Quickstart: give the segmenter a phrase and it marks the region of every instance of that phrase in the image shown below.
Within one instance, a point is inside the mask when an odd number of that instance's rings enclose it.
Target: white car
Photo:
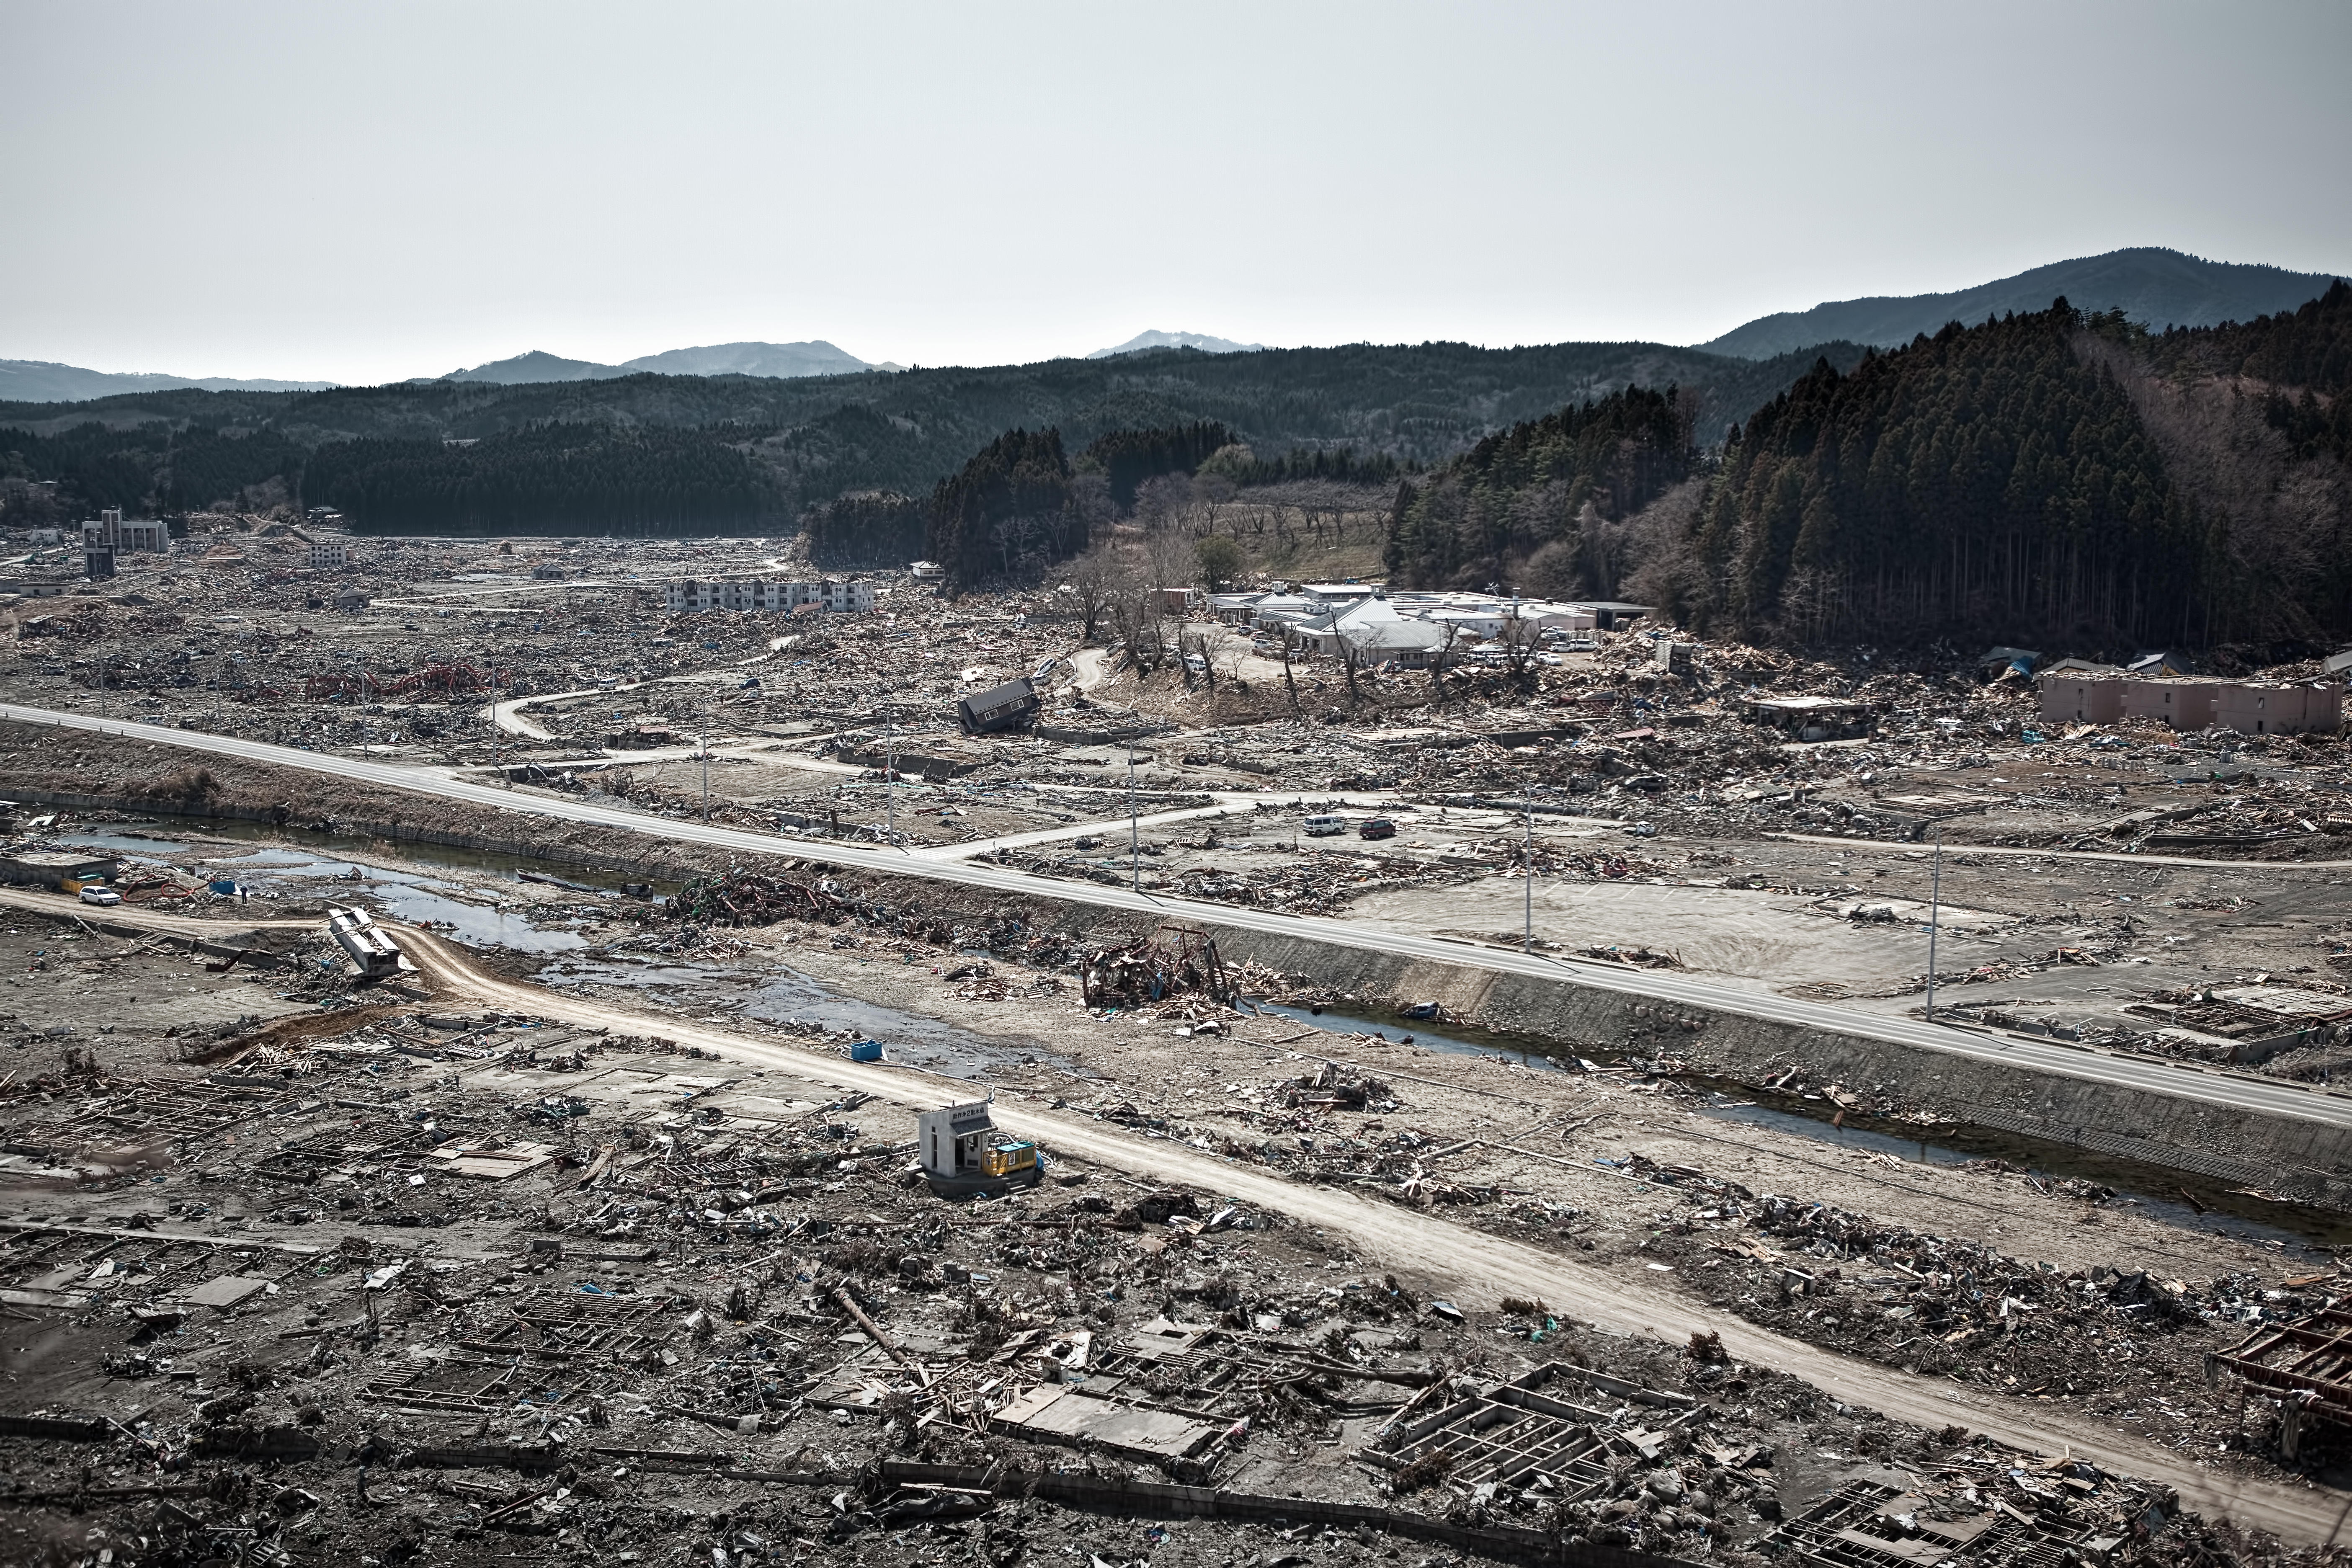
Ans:
[[[120,905],[122,901],[121,895],[103,886],[88,884],[79,889],[79,900],[86,904],[105,907]]]

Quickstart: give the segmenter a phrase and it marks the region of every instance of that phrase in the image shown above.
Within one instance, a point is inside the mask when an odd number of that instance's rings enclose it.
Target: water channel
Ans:
[[[298,891],[305,897],[331,896],[333,884],[357,887],[399,920],[443,922],[461,942],[556,956],[588,945],[574,930],[534,925],[524,911],[488,908],[448,895],[468,889],[409,868],[421,865],[570,887],[592,896],[619,896],[624,874],[565,866],[557,873],[532,858],[265,825],[209,822],[182,837],[166,824],[128,823],[57,836],[55,842],[152,859],[200,858],[206,870],[256,891]],[[1759,1090],[1728,1081],[1683,1077],[1706,1096],[1684,1107],[1727,1126],[1761,1126],[1836,1150],[1885,1152],[1908,1163],[1947,1166],[1995,1157],[2046,1180],[2079,1178],[2106,1185],[2151,1217],[2185,1231],[2256,1243],[2281,1242],[2294,1251],[2352,1245],[2352,1215],[2248,1195],[2205,1178],[2063,1144],[1977,1127],[1943,1124],[1926,1133],[1907,1124],[1849,1112],[1837,1127],[1835,1105],[1819,1098]],[[541,983],[637,986],[751,987],[732,1004],[755,1019],[797,1018],[883,1040],[893,1059],[948,1076],[971,1079],[1025,1058],[1071,1073],[1085,1072],[1051,1053],[1017,1050],[953,1025],[848,997],[788,967],[750,977],[712,965],[598,961],[570,963],[575,973],[544,973]],[[1442,1054],[1476,1055],[1549,1073],[1581,1070],[1565,1048],[1552,1042],[1489,1031],[1449,1019],[1439,1026],[1399,1016],[1373,1017],[1250,1000],[1244,1009],[1330,1032],[1327,1048],[1342,1048],[1352,1032],[1411,1043]],[[1639,1061],[1623,1053],[1586,1047],[1591,1063],[1621,1068]],[[657,897],[676,889],[656,883]]]
[[[1717,1122],[1769,1128],[1834,1149],[1887,1153],[1910,1163],[1951,1166],[1995,1157],[2042,1180],[2085,1179],[2111,1188],[2150,1217],[2181,1230],[2254,1243],[2282,1243],[2293,1253],[2326,1262],[2328,1255],[2313,1249],[2352,1245],[2352,1215],[2236,1194],[2207,1178],[2113,1157],[2075,1146],[1959,1124],[1941,1124],[1926,1132],[1905,1122],[1847,1112],[1841,1126],[1832,1124],[1840,1108],[1824,1099],[1761,1090],[1727,1081],[1678,1074],[1678,1081],[1703,1090],[1705,1098],[1678,1105]],[[1433,1031],[1429,1024],[1396,1017],[1374,1018],[1254,1000],[1251,1010],[1337,1033],[1336,1047],[1359,1032],[1444,1054],[1473,1055],[1552,1074],[1580,1071],[1563,1047],[1448,1021]],[[1585,1059],[1604,1066],[1637,1065],[1642,1058],[1594,1047]]]

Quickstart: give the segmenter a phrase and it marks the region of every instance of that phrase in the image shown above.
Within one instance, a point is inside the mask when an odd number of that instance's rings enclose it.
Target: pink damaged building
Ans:
[[[2111,723],[2125,719],[2156,721],[2183,731],[2219,727],[2247,734],[2335,731],[2342,723],[2343,687],[2333,682],[2241,680],[2191,677],[2158,678],[2068,670],[2041,678],[2042,719],[2050,723]]]

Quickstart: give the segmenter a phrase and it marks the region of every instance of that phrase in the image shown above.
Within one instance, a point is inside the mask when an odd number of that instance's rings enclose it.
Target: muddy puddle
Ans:
[[[533,979],[555,990],[589,985],[690,994],[694,1007],[738,1014],[772,1023],[809,1025],[882,1043],[886,1060],[965,1080],[1032,1066],[1041,1066],[1077,1079],[1095,1076],[1055,1053],[1005,1043],[939,1020],[846,996],[788,966],[751,973],[723,965],[660,961],[632,963],[623,959],[569,959],[541,970]]]
[[[2103,1184],[2151,1218],[2180,1230],[2261,1244],[2282,1243],[2291,1255],[2327,1261],[2326,1248],[2352,1245],[2352,1217],[2299,1205],[2273,1203],[2230,1190],[2206,1178],[1992,1130],[1954,1124],[1938,1125],[1926,1137],[1909,1124],[1848,1112],[1842,1126],[1832,1124],[1836,1105],[1795,1095],[1777,1095],[1732,1082],[1685,1076],[1679,1080],[1705,1091],[1706,1099],[1684,1107],[1713,1121],[1766,1128],[1838,1150],[1886,1153],[1909,1163],[1951,1166],[1996,1158],[2043,1182],[2080,1178]],[[1252,1010],[1337,1033],[1336,1047],[1355,1032],[1417,1045],[1443,1054],[1474,1055],[1552,1073],[1577,1071],[1573,1058],[1554,1044],[1470,1027],[1450,1020],[1435,1026],[1410,1019],[1369,1017],[1265,1002],[1249,1002]],[[1589,1059],[1609,1066],[1637,1065],[1637,1058],[1595,1048]]]
[[[507,879],[520,883],[531,862],[404,845],[395,858],[381,841],[278,829],[229,825],[184,838],[138,831],[140,825],[57,835],[56,844],[98,849],[132,858],[168,861],[215,881],[232,883],[251,897],[363,900],[394,920],[437,926],[462,944],[548,954],[583,947],[587,941],[562,919],[533,920],[524,910],[479,902],[497,890],[436,877],[408,861],[478,872],[506,870]],[[594,898],[607,896],[607,890],[566,877],[560,881]],[[511,862],[508,868],[486,865],[494,858]],[[534,879],[549,880],[548,873],[533,871]]]

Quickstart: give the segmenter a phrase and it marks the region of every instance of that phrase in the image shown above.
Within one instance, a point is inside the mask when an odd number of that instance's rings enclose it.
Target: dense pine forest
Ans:
[[[940,482],[931,500],[926,544],[928,557],[943,564],[960,584],[1009,576],[1024,560],[1057,561],[1086,547],[1088,527],[1076,507],[1072,468],[1056,429],[1033,433],[1016,428],[990,442],[956,474]]]
[[[2074,349],[2085,322],[2062,301],[2051,310],[1964,330],[1955,326],[1894,353],[1871,355],[1849,375],[1824,363],[1758,413],[1730,446],[1696,535],[1700,575],[1693,604],[1703,622],[1780,626],[1801,639],[1964,626],[1982,635],[2033,637],[2107,628],[2139,640],[2191,639],[2211,631],[2210,542],[2194,510],[2168,483],[2161,457],[2116,373]]]
[[[1387,566],[1393,576],[1415,584],[1465,583],[1514,578],[1518,563],[1549,549],[1553,560],[1538,569],[1544,592],[1565,568],[1570,586],[1606,595],[1614,589],[1612,531],[1688,477],[1697,456],[1691,400],[1671,386],[1663,392],[1633,388],[1559,411],[1488,437],[1421,483],[1407,479],[1399,486],[1387,547]]]
[[[1156,429],[1125,429],[1108,433],[1090,444],[1081,457],[1105,474],[1113,500],[1122,509],[1132,509],[1139,488],[1152,479],[1174,473],[1192,474],[1210,457],[1236,441],[1234,433],[1220,422],[1205,421]]]
[[[772,476],[739,446],[698,430],[633,429],[552,422],[469,445],[426,439],[371,438],[326,444],[310,455],[300,477],[304,501],[335,508],[374,530],[396,532],[667,531],[670,532],[749,531],[788,525],[789,510]]]
[[[2352,494],[2329,432],[2340,430],[2343,404],[2324,380],[2341,377],[2352,294],[2340,286],[2296,314],[2151,340],[2115,315],[2088,316],[2067,306],[1943,331],[1843,372],[1823,363],[1759,411],[1730,442],[1681,556],[1662,572],[1696,623],[1801,640],[1963,636],[2079,647],[2338,637],[2352,630]]]
[[[1509,583],[1533,592],[1634,597],[1703,630],[1762,639],[1913,641],[1936,635],[2085,648],[2251,639],[2320,641],[2352,634],[2352,288],[2340,283],[2294,313],[2152,336],[2113,313],[2085,314],[2066,305],[1942,331],[1844,366],[1822,359],[1707,452],[1682,396],[1629,389],[1518,426],[1399,486],[1387,552],[1391,574],[1412,585]]]
[[[925,501],[894,491],[881,490],[856,492],[810,509],[801,521],[811,563],[827,570],[900,567],[921,556],[926,547],[930,510]]]

